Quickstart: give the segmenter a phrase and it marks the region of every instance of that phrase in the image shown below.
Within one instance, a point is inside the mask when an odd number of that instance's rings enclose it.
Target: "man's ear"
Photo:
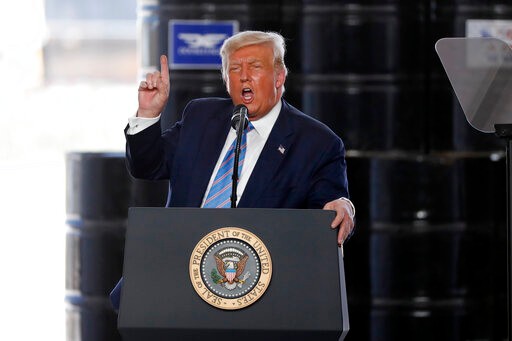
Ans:
[[[227,93],[230,94],[229,83],[229,79],[224,77],[223,76],[223,80]]]
[[[284,70],[280,69],[282,70],[277,71],[276,79],[275,83],[275,87],[278,88],[279,88],[284,84],[285,80],[285,74]]]

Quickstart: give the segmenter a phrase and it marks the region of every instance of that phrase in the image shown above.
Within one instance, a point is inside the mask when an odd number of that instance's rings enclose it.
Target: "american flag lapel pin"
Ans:
[[[278,150],[280,153],[284,155],[284,154],[286,150],[282,145],[279,145]]]

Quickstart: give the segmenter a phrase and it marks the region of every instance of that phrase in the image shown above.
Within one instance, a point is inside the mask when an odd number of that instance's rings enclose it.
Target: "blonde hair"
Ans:
[[[274,65],[279,68],[283,69],[286,77],[288,73],[284,60],[285,50],[285,42],[283,37],[279,34],[274,32],[252,31],[242,31],[225,40],[220,50],[220,53],[222,61],[222,79],[226,82],[228,75],[228,59],[231,54],[241,48],[246,46],[263,44],[268,43],[272,44],[274,59]]]

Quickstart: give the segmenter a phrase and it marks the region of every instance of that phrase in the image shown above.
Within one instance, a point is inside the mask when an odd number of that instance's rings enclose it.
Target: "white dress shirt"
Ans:
[[[247,133],[247,144],[244,162],[240,175],[237,187],[237,204],[238,204],[258,159],[266,142],[277,119],[282,105],[280,100],[268,114],[257,120],[251,122],[254,127],[254,129]],[[236,138],[236,132],[234,128],[231,128],[226,139],[225,143],[215,167],[211,175],[210,180],[203,198],[201,206],[202,207],[220,166],[228,150],[233,142]]]

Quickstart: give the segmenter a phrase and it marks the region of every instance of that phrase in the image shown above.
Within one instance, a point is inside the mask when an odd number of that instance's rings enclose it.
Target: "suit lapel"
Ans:
[[[284,160],[291,145],[293,130],[293,126],[288,111],[288,104],[283,100],[283,104],[281,111],[253,170],[238,206],[241,207],[257,207],[260,195],[266,190],[282,162]]]
[[[194,169],[193,174],[184,175],[193,177],[192,183],[196,183],[191,186],[188,194],[189,202],[198,207],[201,203],[210,179],[212,173],[223,147],[230,128],[230,112],[228,108],[225,115],[212,115],[209,119],[205,121],[205,125],[201,134],[197,157],[194,163]]]

